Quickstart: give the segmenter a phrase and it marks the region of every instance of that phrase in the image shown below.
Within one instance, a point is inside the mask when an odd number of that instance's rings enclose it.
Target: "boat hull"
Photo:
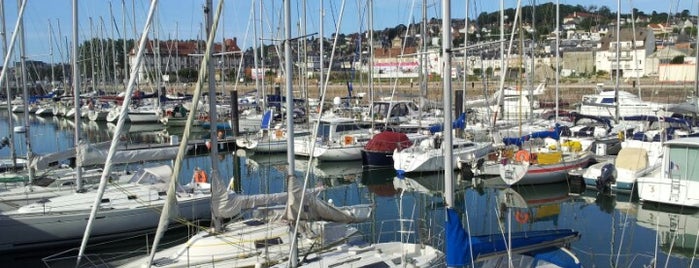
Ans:
[[[498,164],[501,178],[509,185],[520,184],[543,184],[559,182],[566,180],[569,172],[573,170],[580,169],[586,167],[592,156],[590,152],[584,152],[573,159],[553,164],[542,165],[538,164],[531,164],[527,162],[518,163],[510,162]]]
[[[83,236],[89,215],[89,211],[81,211],[77,212],[71,212],[19,215],[0,215],[0,228],[4,231],[0,239],[0,251],[10,251],[23,250],[73,244],[77,246]],[[91,241],[96,241],[125,236],[146,231],[150,231],[158,225],[162,205],[158,206],[145,206],[137,208],[109,210],[99,211],[93,223]],[[210,217],[210,198],[200,198],[179,202],[179,217],[187,219],[204,219]]]
[[[377,151],[361,150],[362,162],[363,166],[370,167],[391,167],[394,165],[393,156],[393,151]]]

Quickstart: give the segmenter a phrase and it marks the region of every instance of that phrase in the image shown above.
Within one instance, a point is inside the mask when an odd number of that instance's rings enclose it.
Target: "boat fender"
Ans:
[[[614,165],[610,163],[603,165],[600,171],[600,176],[597,176],[596,187],[599,192],[606,192],[610,190],[611,184],[615,183],[616,177],[616,170]]]
[[[625,139],[625,135],[624,131],[620,131],[617,133],[617,137],[620,142],[624,141]]]
[[[527,212],[522,211],[518,211],[515,213],[515,217],[516,221],[522,224],[528,223],[530,219],[530,214]]]

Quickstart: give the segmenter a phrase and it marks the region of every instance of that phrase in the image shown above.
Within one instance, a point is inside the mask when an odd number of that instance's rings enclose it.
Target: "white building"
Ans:
[[[613,75],[619,70],[621,77],[641,77],[647,75],[646,68],[646,57],[655,51],[655,38],[651,29],[646,28],[636,30],[636,32],[632,32],[631,29],[622,29],[619,38],[619,43],[617,43],[617,36],[615,32],[611,32],[601,40],[600,50],[596,53],[595,62],[596,71],[606,71]],[[619,55],[617,55],[617,46],[619,46]],[[619,62],[617,65],[617,57]]]

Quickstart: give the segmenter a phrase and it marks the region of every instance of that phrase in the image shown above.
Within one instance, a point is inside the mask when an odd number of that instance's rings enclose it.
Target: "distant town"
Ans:
[[[547,3],[535,7],[527,6],[521,9],[521,21],[514,23],[516,9],[505,9],[504,37],[501,41],[499,12],[482,13],[472,20],[452,19],[453,57],[451,77],[478,80],[505,75],[507,79],[518,79],[523,72],[532,83],[555,79],[556,47],[558,42],[559,70],[560,77],[614,77],[617,72],[624,79],[644,77],[663,82],[692,82],[696,79],[697,53],[697,17],[686,10],[673,14],[652,12],[648,13],[635,9],[630,13],[620,15],[617,34],[617,14],[605,6],[560,5],[560,26],[556,27],[555,4]],[[308,78],[318,78],[322,54],[324,68],[331,68],[331,78],[337,80],[349,80],[372,71],[373,78],[418,79],[422,74],[435,78],[443,77],[440,65],[442,22],[437,18],[424,18],[411,24],[358,33],[332,35],[324,39],[324,50],[321,54],[318,36],[293,40],[293,62],[297,72]],[[163,83],[186,83],[195,81],[204,47],[204,40],[156,40],[152,39],[148,41],[144,62],[138,74],[139,83],[155,82],[158,76]],[[262,60],[255,64],[253,47],[241,50],[236,37],[232,37],[214,46],[216,80],[250,82],[263,77],[271,81],[279,80],[281,43],[266,43],[256,52]],[[123,83],[129,67],[135,59],[134,40],[94,39],[83,42],[80,49],[82,81],[92,88],[102,85]],[[38,61],[27,61],[29,80],[35,83],[53,81],[56,85],[70,82],[70,67],[67,58],[56,59],[57,64]],[[332,46],[336,45],[335,55],[331,58]],[[500,48],[502,42],[505,47],[503,57]],[[457,49],[467,43],[469,49]],[[503,73],[501,58],[506,66]]]

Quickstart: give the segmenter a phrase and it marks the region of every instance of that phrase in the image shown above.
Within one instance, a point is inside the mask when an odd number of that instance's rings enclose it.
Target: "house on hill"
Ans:
[[[605,71],[614,76],[618,71],[622,77],[641,77],[646,75],[645,66],[646,57],[652,53],[655,49],[655,37],[652,30],[648,28],[644,28],[633,30],[626,27],[619,32],[619,41],[617,44],[617,33],[612,31],[600,40],[600,48],[595,56],[595,66],[597,71]],[[619,54],[617,54],[617,46],[619,49]]]

